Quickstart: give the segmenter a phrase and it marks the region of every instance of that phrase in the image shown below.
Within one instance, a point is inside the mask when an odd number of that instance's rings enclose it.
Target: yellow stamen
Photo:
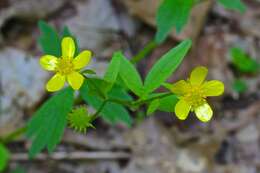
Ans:
[[[69,58],[59,58],[58,61],[56,69],[56,71],[62,75],[67,75],[73,72],[74,70],[74,66],[72,62],[73,59]]]
[[[197,107],[204,104],[206,101],[205,96],[202,89],[201,90],[201,86],[191,86],[191,87],[187,94],[184,95],[184,97],[185,101],[191,105],[192,106],[192,110],[193,110]]]

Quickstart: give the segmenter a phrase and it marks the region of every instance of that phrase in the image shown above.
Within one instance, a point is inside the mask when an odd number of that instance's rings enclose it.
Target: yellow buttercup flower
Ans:
[[[40,62],[41,65],[43,69],[50,71],[54,71],[56,74],[50,79],[46,85],[46,89],[51,92],[57,91],[61,89],[64,85],[66,80],[67,80],[69,84],[74,90],[79,90],[82,85],[84,81],[84,76],[79,73],[79,70],[86,66],[90,62],[91,58],[91,52],[87,50],[84,51],[74,58],[75,51],[75,47],[74,40],[70,37],[65,37],[64,39],[63,37],[61,44],[62,52],[62,56],[60,57],[59,58],[51,55],[45,55],[41,57]]]
[[[207,103],[206,98],[210,96],[218,96],[224,93],[224,84],[220,81],[217,80],[205,81],[208,72],[207,68],[203,67],[204,66],[199,66],[194,69],[191,73],[190,77],[187,81],[183,80],[181,80],[174,84],[167,87],[168,88],[175,94],[178,95],[180,100],[177,103],[175,107],[175,113],[177,117],[181,120],[185,120],[187,117],[190,111],[194,111],[198,119],[203,122],[207,122],[212,118],[213,112],[209,104]]]

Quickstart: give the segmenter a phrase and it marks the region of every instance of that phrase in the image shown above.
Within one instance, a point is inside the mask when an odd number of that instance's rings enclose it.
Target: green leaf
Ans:
[[[103,80],[104,79],[96,78],[88,78],[86,81],[87,84],[89,89],[89,94],[94,96],[98,96],[104,99],[104,98],[108,97],[106,96],[109,89],[108,86],[109,88],[109,83]]]
[[[231,60],[234,66],[240,71],[244,73],[256,73],[259,69],[259,64],[242,50],[238,48],[232,48],[230,52],[231,54]]]
[[[175,27],[178,34],[182,30],[183,26],[187,23],[190,13],[191,10],[194,4],[194,0],[164,0],[159,7],[156,16],[157,30],[156,37],[156,41],[157,43],[161,43],[165,40],[167,36],[171,31],[173,27]]]
[[[39,21],[38,26],[39,27],[41,32],[41,36],[39,37],[38,41],[41,47],[43,52],[46,54],[53,55],[57,57],[60,57],[61,55],[61,48],[60,39],[57,33],[54,28],[49,25],[43,21]]]
[[[243,13],[245,12],[247,8],[245,4],[240,0],[218,0],[219,4],[220,4],[226,8],[227,9],[240,11],[238,12]]]
[[[157,108],[157,110],[163,111],[166,112],[174,112],[175,106],[178,101],[179,101],[178,97],[174,94],[169,95],[169,92],[164,92],[160,93],[153,93],[149,95],[148,95],[146,99],[153,99],[157,98],[158,100],[160,104],[159,105]],[[157,97],[162,97],[160,98]]]
[[[9,150],[2,144],[0,142],[0,172],[4,171],[8,163],[10,156]]]
[[[67,26],[66,25],[63,29],[62,36],[62,38],[66,37],[70,37],[73,38],[75,45],[75,53],[74,57],[76,57],[79,53],[79,47],[78,42],[75,36],[72,34]]]
[[[130,91],[126,84],[125,83],[120,75],[118,75],[118,77],[115,83],[117,85],[118,85],[123,88],[127,91]]]
[[[27,136],[33,140],[32,145],[29,152],[30,157],[33,157],[46,147],[47,147],[48,151],[52,152],[60,141],[62,137],[66,124],[66,120],[67,114],[71,111],[73,104],[73,90],[70,88],[66,88],[55,95],[45,102],[35,114],[29,123],[27,131]]]
[[[237,92],[238,93],[242,93],[246,91],[248,87],[245,81],[240,79],[236,79],[233,84],[232,86],[233,90]]]
[[[131,95],[129,95],[127,91],[123,88],[117,85],[114,85],[112,89],[109,91],[108,96],[110,98],[114,99],[118,99],[126,101],[133,101],[133,99]]]
[[[115,124],[119,122],[122,122],[128,126],[132,126],[131,125],[133,121],[127,110],[122,106],[116,103],[107,102],[101,112],[101,115],[103,119],[112,124]],[[80,91],[80,93],[85,102],[86,102],[92,106],[97,110],[99,109],[102,104],[104,100],[104,99],[101,98],[97,96],[89,95],[89,88],[87,82],[85,82],[81,88]],[[122,96],[125,94],[123,93],[119,94],[117,90],[117,94],[113,93],[115,94],[108,93],[109,96],[113,95],[113,97],[128,97],[126,96]]]
[[[142,80],[138,72],[134,66],[121,52],[117,52],[117,55],[115,55],[121,59],[120,70],[119,74],[125,85],[134,93],[138,96],[142,95],[143,91],[143,85]]]
[[[159,99],[156,99],[154,100],[150,103],[148,108],[147,111],[147,115],[149,115],[155,112],[160,105],[160,103]]]
[[[168,79],[177,68],[180,64],[190,48],[192,44],[193,43],[189,40],[185,40],[176,47],[172,49],[160,58],[150,71],[147,76],[144,83],[144,92],[146,95],[152,92],[156,89],[164,82]]]
[[[105,106],[101,113],[102,115],[103,113],[103,118],[104,118],[109,121],[109,120],[113,120],[110,122],[113,124],[117,124],[115,123],[121,122],[128,126],[130,128],[133,122],[133,121],[130,115],[126,109],[121,105],[116,103],[108,102]],[[110,117],[113,119],[107,119],[104,117]]]
[[[120,67],[121,58],[118,56],[121,56],[120,53],[117,52],[113,54],[112,60],[111,60],[106,72],[104,76],[104,80],[110,83],[110,89],[116,81],[119,73]]]
[[[171,95],[166,97],[165,97],[159,100],[160,104],[160,107],[159,105],[158,110],[166,112],[174,112],[175,106],[179,99],[178,98],[176,95]]]

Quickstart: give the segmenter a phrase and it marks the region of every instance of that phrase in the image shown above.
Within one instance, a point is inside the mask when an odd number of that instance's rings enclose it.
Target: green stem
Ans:
[[[107,104],[108,100],[104,100],[100,107],[99,108],[96,112],[92,117],[91,121],[93,121],[98,118],[99,115],[106,104]]]
[[[78,95],[75,99],[74,101],[74,105],[76,105],[80,104],[83,100],[81,96],[82,95]]]
[[[134,56],[130,61],[134,64],[138,62],[147,56],[151,51],[157,47],[157,43],[153,40],[149,42],[141,51],[137,53],[138,54]]]
[[[163,98],[174,94],[170,92],[163,94],[158,96],[152,97],[148,99],[135,101],[131,102],[123,100],[117,99],[110,99],[104,100],[100,107],[99,108],[93,116],[92,121],[96,119],[99,115],[104,107],[108,102],[112,102],[120,104],[126,106],[130,107],[128,108],[136,107],[135,110],[139,108],[141,106],[146,103],[154,100],[157,99]]]
[[[124,100],[116,99],[108,99],[109,102],[112,102],[120,104],[126,106],[130,108],[132,107],[132,102]]]
[[[117,99],[106,99],[106,101],[105,99],[99,108],[93,116],[92,119],[92,121],[98,118],[99,115],[107,103],[110,102],[117,103],[122,105],[127,106],[130,108],[132,105],[132,103],[128,101]]]
[[[143,100],[139,100],[133,103],[133,105],[141,106],[142,105],[146,103],[154,100],[163,98],[174,94],[171,92],[169,92],[158,96],[153,97]]]
[[[1,142],[4,143],[8,143],[12,141],[23,134],[23,132],[24,134],[27,128],[26,127],[22,127],[18,129],[17,129],[13,132],[12,132],[6,136],[0,139]]]

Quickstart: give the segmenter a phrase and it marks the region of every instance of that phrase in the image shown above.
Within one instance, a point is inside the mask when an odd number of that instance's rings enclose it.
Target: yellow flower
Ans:
[[[224,84],[220,81],[217,80],[205,81],[208,72],[207,68],[203,67],[204,66],[199,66],[194,69],[191,73],[190,77],[187,81],[183,80],[178,81],[174,84],[167,87],[168,88],[174,93],[179,96],[179,100],[180,99],[177,103],[175,107],[175,113],[177,117],[181,120],[185,120],[187,117],[190,111],[194,111],[198,119],[203,122],[207,122],[212,118],[213,112],[209,104],[207,103],[206,98],[210,96],[218,96],[224,93]]]
[[[82,52],[77,56],[74,59],[75,49],[75,45],[73,39],[70,37],[65,37],[64,39],[63,37],[61,44],[62,52],[62,56],[58,58],[54,56],[50,55],[45,55],[41,57],[40,62],[41,65],[43,69],[50,71],[54,71],[56,74],[50,79],[46,85],[46,89],[51,92],[57,91],[61,89],[64,85],[66,80],[67,80],[69,84],[74,90],[79,90],[82,85],[84,81],[84,77],[79,73],[79,70],[86,66],[90,62],[91,58],[91,52],[87,50]]]

